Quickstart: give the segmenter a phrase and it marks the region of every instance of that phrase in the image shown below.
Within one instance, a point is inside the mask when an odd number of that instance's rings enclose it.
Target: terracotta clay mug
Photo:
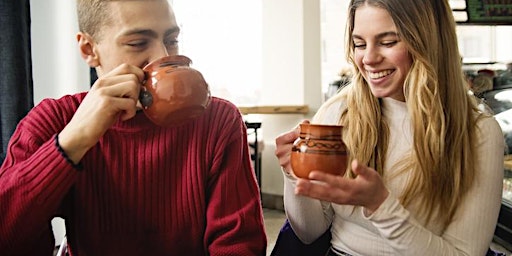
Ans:
[[[154,61],[145,66],[143,69],[146,74],[146,79],[143,83],[139,97],[144,112],[149,119],[156,124],[162,126],[169,126],[178,125],[194,119],[203,114],[209,104],[211,97],[209,87],[205,80],[200,72],[190,67],[191,61],[188,57],[181,55],[173,55],[164,57]]]
[[[337,175],[343,175],[347,169],[348,153],[346,147],[342,139],[342,126],[336,125],[330,125],[308,124],[300,124],[300,134],[293,144],[290,159],[293,172],[297,177],[304,178],[308,178],[310,172],[315,170]]]

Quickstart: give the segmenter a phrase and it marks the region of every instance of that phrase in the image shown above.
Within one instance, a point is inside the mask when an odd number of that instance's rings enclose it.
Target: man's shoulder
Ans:
[[[47,98],[42,100],[38,105],[39,106],[53,105],[58,106],[66,106],[71,107],[69,106],[74,106],[78,107],[83,100],[87,94],[87,92],[80,92],[80,93],[65,95],[59,98]]]
[[[42,111],[47,115],[63,115],[72,115],[80,105],[87,93],[88,92],[82,92],[80,93],[72,94],[63,96],[59,98],[48,98],[44,99],[33,108],[31,112],[35,114],[41,114]]]
[[[210,104],[212,104],[226,107],[231,108],[236,108],[236,106],[230,101],[226,99],[217,97],[212,95]]]
[[[237,106],[236,106],[231,102],[229,100],[213,96],[212,95],[209,107],[210,109],[211,107],[211,111],[215,111],[218,112],[220,111],[234,114],[239,115],[241,115],[239,111]]]
[[[228,127],[236,128],[235,127],[243,127],[243,118],[241,113],[237,106],[228,100],[221,98],[212,96],[210,103],[202,120],[210,125],[217,127],[221,127],[224,132],[230,129]]]

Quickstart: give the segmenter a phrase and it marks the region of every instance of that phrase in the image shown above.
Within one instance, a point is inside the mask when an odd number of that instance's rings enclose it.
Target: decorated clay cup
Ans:
[[[346,147],[342,139],[342,126],[336,125],[330,125],[308,124],[300,124],[300,134],[293,144],[290,159],[293,172],[295,176],[307,179],[311,171],[320,171],[335,175],[344,175],[347,168],[348,154]]]
[[[146,79],[143,83],[139,97],[144,112],[149,119],[154,123],[161,126],[169,126],[178,125],[194,119],[202,115],[209,104],[211,97],[209,87],[205,80],[200,72],[190,67],[191,61],[188,57],[181,55],[173,55],[158,59],[150,63],[143,68],[146,75]]]

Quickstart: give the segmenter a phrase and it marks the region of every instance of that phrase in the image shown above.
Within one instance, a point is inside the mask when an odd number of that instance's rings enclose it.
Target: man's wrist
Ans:
[[[57,148],[57,149],[62,156],[63,157],[65,158],[67,162],[71,164],[74,168],[78,170],[82,170],[83,168],[81,161],[78,161],[78,163],[76,163],[72,160],[61,146],[59,142],[59,134],[55,135],[55,144]]]

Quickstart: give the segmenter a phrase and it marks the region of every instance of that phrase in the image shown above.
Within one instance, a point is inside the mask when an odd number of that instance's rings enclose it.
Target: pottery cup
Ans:
[[[345,145],[342,139],[342,126],[336,125],[330,125],[308,124],[300,124],[300,134],[293,144],[290,159],[293,172],[298,178],[308,178],[310,172],[315,170],[337,175],[343,175],[347,169],[348,153]]]
[[[144,112],[149,119],[156,124],[162,126],[169,126],[178,125],[194,119],[203,114],[209,103],[211,97],[209,87],[205,80],[200,72],[190,67],[191,61],[188,57],[181,55],[174,55],[161,58],[150,63],[143,68],[146,75],[146,79],[143,83],[139,97]]]

